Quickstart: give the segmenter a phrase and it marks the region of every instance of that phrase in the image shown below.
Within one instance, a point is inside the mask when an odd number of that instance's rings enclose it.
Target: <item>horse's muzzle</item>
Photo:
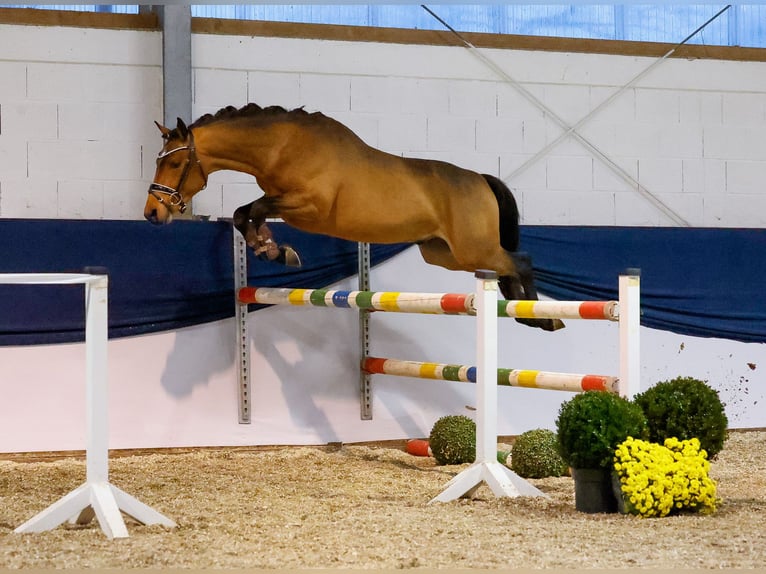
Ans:
[[[159,225],[163,222],[160,222],[156,214],[156,210],[151,213],[152,214],[146,215],[145,214],[145,218],[151,223],[155,225]]]
[[[171,222],[172,218],[172,214],[167,210],[163,208],[164,213],[164,217],[161,216],[158,209],[154,207],[147,205],[144,211],[144,215],[145,219],[154,225],[163,225]]]

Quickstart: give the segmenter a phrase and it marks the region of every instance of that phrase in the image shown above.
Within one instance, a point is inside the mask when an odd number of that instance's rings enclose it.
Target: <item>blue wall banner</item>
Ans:
[[[545,226],[522,226],[521,248],[532,256],[539,292],[559,300],[617,300],[617,277],[628,268],[640,268],[642,321],[643,326],[701,337],[715,337],[745,342],[766,342],[766,309],[760,292],[766,282],[766,229]],[[226,222],[176,221],[172,225],[156,227],[141,221],[0,219],[0,273],[82,272],[85,267],[106,267],[110,282],[110,338],[169,330],[234,316],[235,308],[232,225]],[[84,337],[82,286],[0,285],[0,346],[82,341]],[[305,233],[280,223],[272,224],[277,241],[291,245],[302,255],[303,267],[296,269],[260,260],[248,253],[249,284],[267,287],[322,288],[357,273],[357,243]],[[408,248],[409,244],[370,246],[373,266]]]

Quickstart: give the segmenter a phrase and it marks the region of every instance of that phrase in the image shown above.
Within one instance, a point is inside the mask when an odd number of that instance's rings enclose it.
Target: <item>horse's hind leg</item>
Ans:
[[[265,222],[266,218],[278,216],[278,202],[272,198],[264,196],[257,200],[236,209],[233,216],[234,225],[243,236],[246,242],[261,259],[278,262],[290,266],[301,267],[301,261],[297,252],[288,245],[279,246],[273,239],[272,232]]]
[[[502,255],[498,254],[494,258],[495,264],[486,267],[498,272],[498,286],[504,298],[511,300],[537,300],[538,296],[533,279],[531,259],[527,253],[513,253],[503,250]],[[418,246],[425,261],[452,270],[467,270],[471,267],[476,270],[479,265],[467,265],[458,261],[447,242],[437,238],[421,242]],[[546,331],[554,331],[565,327],[564,323],[559,319],[533,319],[517,318],[516,321],[525,325],[540,328]]]
[[[448,244],[443,240],[439,238],[433,238],[418,243],[418,247],[424,260],[428,263],[442,267],[451,270],[465,270],[464,266],[460,265],[456,260]]]
[[[505,298],[512,300],[538,300],[538,295],[534,282],[531,258],[527,253],[522,252],[508,253],[514,263],[518,276],[500,276],[498,280],[498,287]],[[554,331],[565,327],[564,323],[559,319],[536,319],[516,318],[517,322],[530,326],[537,327],[547,331]]]

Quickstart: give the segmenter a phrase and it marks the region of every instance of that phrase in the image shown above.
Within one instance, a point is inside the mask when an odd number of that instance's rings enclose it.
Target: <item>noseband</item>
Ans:
[[[193,163],[198,166],[202,174],[204,183],[201,189],[204,190],[207,184],[207,177],[196,154],[196,149],[194,143],[193,131],[189,130],[189,140],[187,145],[181,146],[158,154],[157,161],[159,163],[163,159],[176,152],[187,150],[189,153],[178,183],[175,188],[167,186],[154,182],[149,186],[148,193],[154,197],[157,201],[170,207],[176,207],[180,213],[185,213],[187,206],[181,195],[180,190],[187,178]]]

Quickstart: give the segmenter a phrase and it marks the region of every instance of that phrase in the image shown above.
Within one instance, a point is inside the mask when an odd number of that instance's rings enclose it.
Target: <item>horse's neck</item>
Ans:
[[[275,151],[281,148],[284,144],[285,136],[268,126],[258,127],[233,126],[224,124],[211,124],[195,128],[194,132],[197,151],[203,163],[204,168],[207,173],[222,170],[240,171],[257,177],[267,170]]]

